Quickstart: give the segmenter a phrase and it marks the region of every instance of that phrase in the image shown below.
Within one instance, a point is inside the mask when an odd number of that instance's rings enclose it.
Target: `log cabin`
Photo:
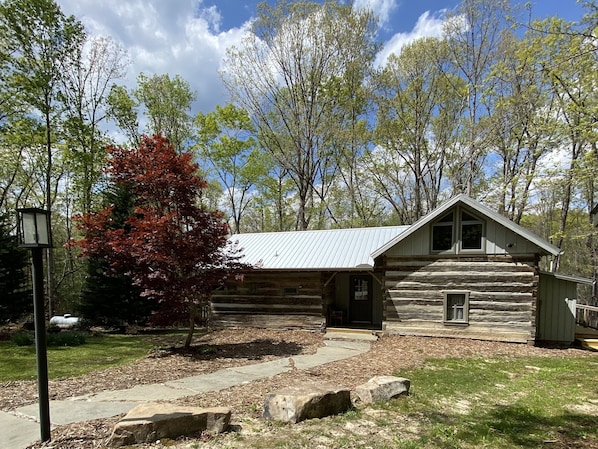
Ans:
[[[216,327],[258,326],[266,328],[324,330],[328,327],[359,328],[390,334],[451,337],[529,343],[555,333],[550,330],[566,323],[568,328],[575,328],[575,315],[568,312],[572,307],[559,307],[567,299],[546,293],[546,298],[539,298],[539,284],[544,277],[550,282],[570,282],[540,271],[540,259],[558,256],[560,249],[468,196],[458,195],[410,226],[396,226],[308,231],[236,234],[231,239],[244,251],[242,261],[254,267],[246,272],[242,281],[231,279],[213,295],[211,323]],[[575,333],[567,332],[561,342],[572,343]],[[538,320],[540,305],[549,319]]]

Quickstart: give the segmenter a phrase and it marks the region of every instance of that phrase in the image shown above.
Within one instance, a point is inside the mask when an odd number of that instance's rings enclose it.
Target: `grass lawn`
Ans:
[[[49,379],[55,379],[76,376],[111,367],[124,365],[147,355],[149,350],[158,345],[163,346],[180,345],[187,333],[175,333],[162,335],[118,335],[108,334],[88,336],[85,344],[79,346],[47,347]],[[10,341],[1,341],[0,346],[0,382],[20,380],[35,380],[37,376],[35,346],[17,346]]]
[[[575,358],[492,358],[429,360],[423,367],[394,374],[411,379],[411,393],[384,403],[368,406],[362,405],[346,414],[282,427],[276,431],[274,423],[268,435],[248,437],[240,447],[235,444],[222,447],[236,447],[302,449],[317,447],[386,449],[471,448],[598,448],[598,385],[596,381],[598,358],[594,357]]]
[[[380,449],[535,448],[554,449],[575,448],[598,449],[598,386],[597,382],[598,358],[594,355],[561,358],[553,357],[516,358],[506,357],[486,357],[455,359],[429,359],[420,367],[393,373],[411,380],[410,394],[376,405],[361,405],[342,415],[310,420],[294,425],[247,420],[239,426],[246,429],[255,427],[257,431],[234,432],[215,436],[213,442],[218,448],[287,449],[329,448],[342,449]],[[186,333],[162,335],[109,335],[88,337],[86,344],[80,346],[48,348],[49,374],[52,379],[74,376],[109,367],[123,365],[145,356],[152,347],[181,345]],[[10,342],[0,342],[0,382],[15,380],[32,380],[36,378],[35,346],[17,346]]]

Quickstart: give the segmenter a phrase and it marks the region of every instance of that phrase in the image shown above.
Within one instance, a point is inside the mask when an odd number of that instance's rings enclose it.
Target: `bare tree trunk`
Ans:
[[[195,325],[195,318],[197,310],[197,307],[195,303],[191,303],[189,309],[189,330],[185,342],[184,347],[187,351],[190,347],[194,335]]]

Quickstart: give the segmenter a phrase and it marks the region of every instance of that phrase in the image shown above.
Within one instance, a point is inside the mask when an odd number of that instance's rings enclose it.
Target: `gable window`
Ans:
[[[447,251],[452,249],[454,240],[453,235],[453,213],[451,213],[446,215],[436,222],[432,227],[432,251]]]
[[[468,324],[469,298],[469,292],[450,292],[445,292],[444,303],[444,322],[448,324]]]
[[[480,220],[464,211],[461,212],[461,248],[465,250],[478,250],[482,249],[483,225]]]
[[[470,213],[460,208],[458,208],[442,217],[432,225],[431,240],[431,250],[434,252],[478,252],[484,249],[484,222]]]

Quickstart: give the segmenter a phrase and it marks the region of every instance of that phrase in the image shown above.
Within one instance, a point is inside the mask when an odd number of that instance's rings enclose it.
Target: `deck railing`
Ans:
[[[579,326],[589,327],[594,329],[598,329],[598,306],[593,306],[581,304],[576,304],[576,324],[581,325]]]

